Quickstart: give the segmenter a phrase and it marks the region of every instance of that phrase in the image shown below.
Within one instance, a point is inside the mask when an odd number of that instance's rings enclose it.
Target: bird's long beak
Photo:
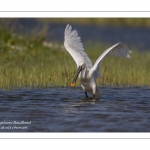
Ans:
[[[82,69],[82,67],[80,65],[79,67],[74,78],[71,83],[70,86],[73,87],[75,86],[77,78]]]

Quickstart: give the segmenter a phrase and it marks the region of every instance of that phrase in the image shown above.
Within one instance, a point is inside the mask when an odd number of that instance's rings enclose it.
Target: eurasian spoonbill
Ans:
[[[98,72],[100,71],[100,67],[102,63],[102,61],[108,54],[112,53],[115,55],[113,56],[119,57],[123,56],[127,58],[131,58],[130,57],[129,53],[132,53],[132,51],[124,44],[120,42],[112,46],[103,52],[99,58],[96,61],[94,65],[92,65],[92,63],[88,56],[84,51],[83,44],[81,43],[81,39],[76,30],[72,30],[72,26],[68,24],[66,27],[64,34],[64,46],[65,48],[70,54],[73,58],[76,63],[77,67],[77,72],[75,76],[70,85],[74,87],[77,79],[77,77],[79,77],[82,89],[85,91],[86,99],[88,96],[87,97],[87,92],[88,92],[92,94],[94,99],[97,98],[101,97],[96,80],[97,78],[101,78],[103,76]]]

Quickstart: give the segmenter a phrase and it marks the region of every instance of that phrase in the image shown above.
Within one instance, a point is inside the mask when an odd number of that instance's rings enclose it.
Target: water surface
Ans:
[[[84,93],[80,87],[74,88],[65,87],[65,88],[34,89],[30,89],[7,91],[0,90],[0,132],[150,132],[150,88],[116,88],[104,87],[100,88],[102,91],[102,97],[98,100],[94,100],[90,98],[86,101]]]

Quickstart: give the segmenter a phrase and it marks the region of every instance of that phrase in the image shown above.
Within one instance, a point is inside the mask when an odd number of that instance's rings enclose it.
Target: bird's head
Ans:
[[[79,68],[80,66],[82,71],[85,67],[85,63],[84,62],[80,62],[78,68]]]
[[[78,66],[78,68],[75,76],[70,85],[72,87],[74,87],[76,83],[77,78],[79,74],[85,67],[85,63],[84,62],[80,62]]]

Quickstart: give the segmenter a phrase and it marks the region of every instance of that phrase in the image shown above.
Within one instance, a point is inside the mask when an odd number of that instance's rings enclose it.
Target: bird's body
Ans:
[[[91,93],[95,99],[100,97],[100,94],[96,80],[97,78],[101,78],[102,77],[100,73],[99,72],[101,64],[103,59],[111,53],[113,53],[116,57],[120,57],[123,56],[127,58],[130,58],[130,56],[131,55],[127,54],[133,52],[129,50],[127,46],[120,42],[112,46],[103,52],[101,56],[97,59],[94,65],[92,65],[92,62],[84,51],[83,44],[81,43],[81,39],[78,35],[77,31],[72,29],[71,25],[67,25],[65,31],[64,36],[65,40],[64,42],[64,46],[66,49],[68,51],[75,61],[77,65],[77,73],[74,78],[71,84],[71,86],[74,86],[77,79],[77,77],[79,77],[82,89],[85,91],[86,96],[87,98],[87,92]]]
[[[94,96],[95,94],[95,97],[99,97],[100,95],[98,87],[96,82],[96,78],[91,74],[90,75],[89,71],[85,71],[87,69],[83,69],[85,70],[80,72],[80,73],[78,77],[79,77],[82,89],[85,91],[90,93]]]
[[[100,96],[100,94],[97,83],[96,84],[96,79],[94,77],[88,78],[84,80],[80,79],[80,77],[79,77],[82,89],[86,92],[88,92],[92,94],[93,96],[94,97],[99,98]]]

